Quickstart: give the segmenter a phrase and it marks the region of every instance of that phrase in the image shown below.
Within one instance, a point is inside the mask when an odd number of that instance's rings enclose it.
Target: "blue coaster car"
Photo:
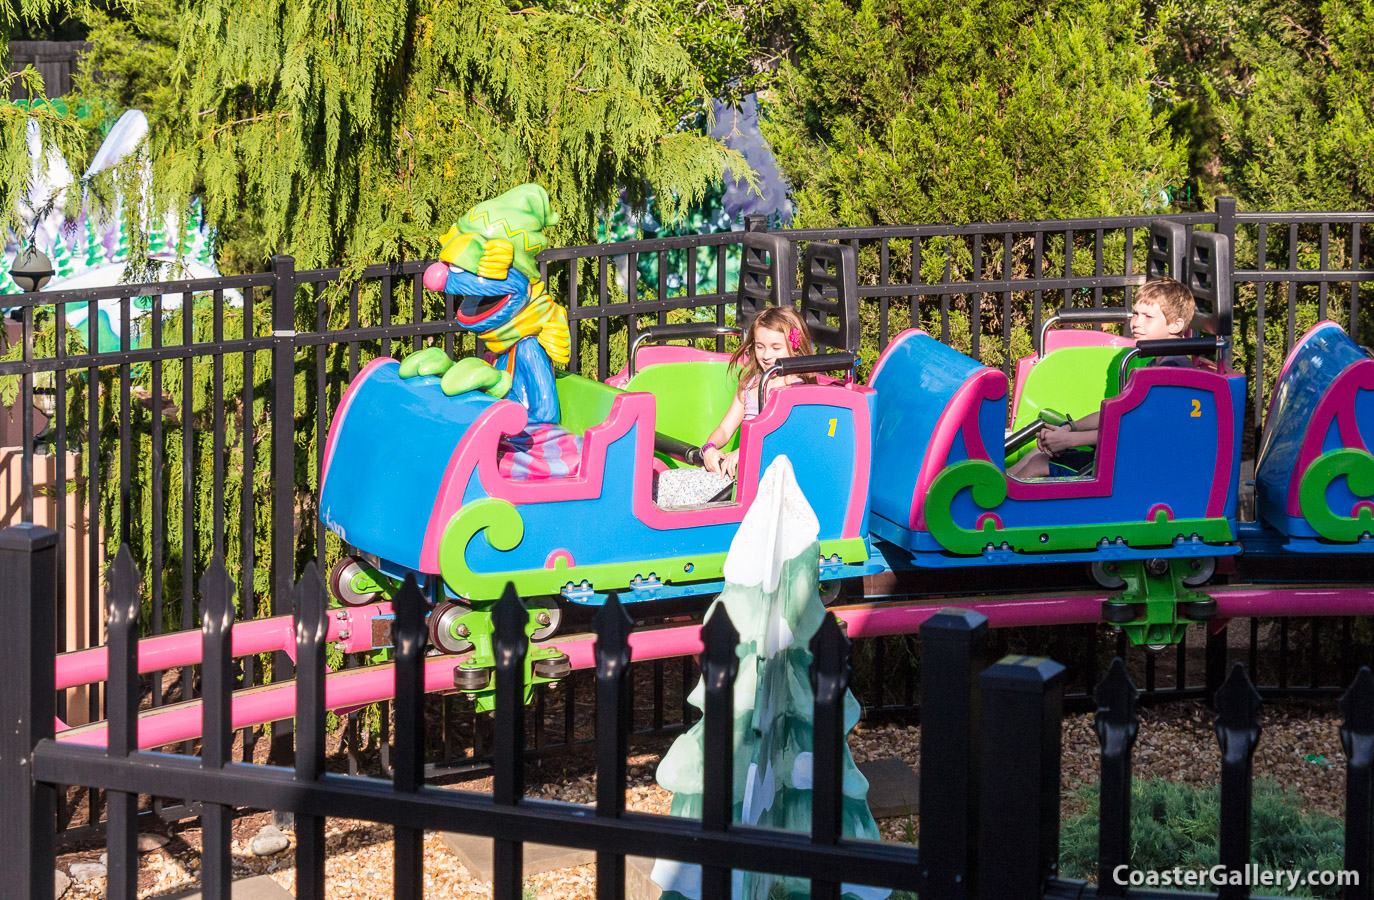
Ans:
[[[321,520],[345,541],[380,560],[381,573],[397,578],[408,571],[441,575],[449,594],[473,601],[495,600],[510,581],[521,596],[558,595],[583,603],[600,603],[611,590],[627,592],[630,600],[717,591],[730,542],[755,494],[760,477],[775,457],[786,454],[820,522],[821,551],[836,568],[866,560],[872,391],[857,385],[795,385],[770,394],[758,417],[741,426],[739,475],[734,499],[683,509],[660,509],[653,500],[656,404],[653,394],[623,391],[568,373],[557,378],[563,428],[582,438],[575,475],[518,481],[499,472],[498,453],[503,436],[520,434],[528,422],[522,405],[476,393],[445,396],[436,377],[399,378],[399,364],[386,358],[371,363],[350,386],[329,432],[321,494]]]
[[[1291,351],[1280,374],[1270,405],[1256,469],[1257,512],[1262,522],[1282,536],[1285,550],[1301,553],[1374,553],[1374,400],[1374,359],[1335,323],[1327,321],[1314,326]]]
[[[1092,475],[1019,481],[1005,475],[1004,428],[1008,385],[1004,373],[985,367],[916,329],[899,334],[880,359],[870,381],[878,396],[874,450],[875,482],[872,500],[872,533],[910,552],[917,566],[957,566],[1213,555],[1235,553],[1237,486],[1245,379],[1238,375],[1174,367],[1136,369],[1120,394],[1103,403],[1097,459]],[[913,457],[913,448],[925,448],[920,460]]]

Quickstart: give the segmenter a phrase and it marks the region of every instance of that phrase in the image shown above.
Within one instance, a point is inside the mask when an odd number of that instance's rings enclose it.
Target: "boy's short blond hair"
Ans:
[[[1146,282],[1135,294],[1134,302],[1152,304],[1158,306],[1169,323],[1181,319],[1184,323],[1185,329],[1190,327],[1196,308],[1195,298],[1186,285],[1172,278],[1160,277]]]

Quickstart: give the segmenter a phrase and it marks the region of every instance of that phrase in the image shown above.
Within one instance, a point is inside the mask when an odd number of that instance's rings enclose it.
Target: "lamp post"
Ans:
[[[41,291],[55,273],[50,258],[31,244],[17,256],[10,273],[12,279],[26,293]],[[43,442],[51,429],[56,403],[55,376],[51,373],[37,373],[35,380],[52,381],[48,384],[34,384],[35,407],[45,418],[44,428],[35,437],[35,442]],[[31,335],[26,335],[25,340],[32,340]]]
[[[27,293],[40,290],[49,282],[54,272],[51,260],[31,243],[25,250],[18,255],[11,269],[11,277],[20,288]]]

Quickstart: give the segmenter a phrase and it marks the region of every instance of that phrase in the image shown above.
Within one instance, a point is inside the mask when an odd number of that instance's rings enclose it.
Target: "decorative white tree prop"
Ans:
[[[731,546],[724,568],[726,586],[707,614],[723,604],[740,637],[740,668],[734,687],[734,822],[797,831],[809,830],[811,817],[813,693],[809,676],[810,642],[826,615],[818,590],[819,561],[818,520],[796,482],[790,461],[782,455],[771,464]],[[700,817],[702,808],[704,720],[699,720],[667,752],[656,774],[660,785],[674,793],[671,810],[675,816]],[[881,837],[866,800],[868,783],[844,748],[843,835],[875,841]],[[735,871],[732,890],[733,898],[809,898],[807,881],[762,873]],[[651,876],[667,900],[701,900],[700,868],[658,859]],[[844,897],[877,900],[888,895],[886,890],[844,885]],[[847,733],[858,722],[860,707],[851,692],[846,692],[844,724]],[[700,682],[688,700],[704,709],[704,690]]]

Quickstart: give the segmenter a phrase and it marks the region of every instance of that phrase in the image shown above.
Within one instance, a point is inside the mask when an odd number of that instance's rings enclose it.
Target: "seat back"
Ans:
[[[1188,242],[1187,284],[1195,297],[1196,307],[1191,329],[1200,334],[1208,334],[1230,339],[1232,335],[1232,250],[1229,238],[1221,233],[1194,231]]]
[[[859,352],[859,327],[856,254],[852,245],[813,241],[807,245],[804,257],[800,311],[810,331],[817,349]]]
[[[784,300],[790,302],[795,270],[790,241],[778,234],[762,231],[744,232],[742,240],[742,255],[738,288],[736,298],[736,323],[743,327],[767,305],[779,305]]]
[[[1171,277],[1182,281],[1185,268],[1185,253],[1188,243],[1186,231],[1184,225],[1168,220],[1160,219],[1150,223],[1150,244],[1146,267],[1146,280],[1164,277]]]

